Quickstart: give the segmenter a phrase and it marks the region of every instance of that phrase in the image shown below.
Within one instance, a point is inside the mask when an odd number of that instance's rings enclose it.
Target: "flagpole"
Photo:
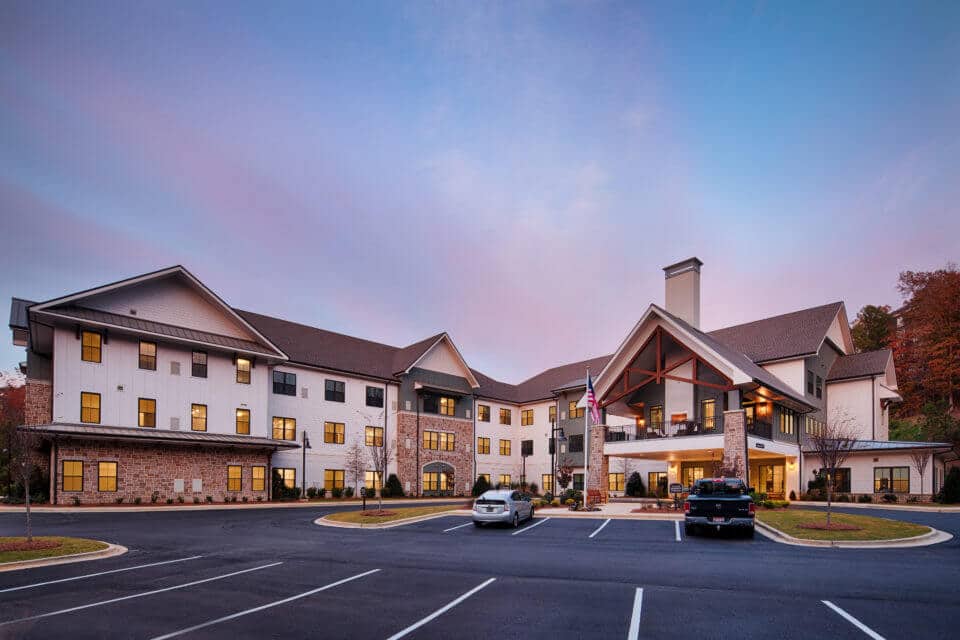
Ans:
[[[584,464],[583,508],[587,506],[588,502],[589,472],[589,458],[591,442],[590,435],[590,417],[591,411],[588,400],[585,415],[585,431]],[[590,376],[590,371],[588,366],[587,371],[587,376],[585,385],[585,394],[589,392]]]

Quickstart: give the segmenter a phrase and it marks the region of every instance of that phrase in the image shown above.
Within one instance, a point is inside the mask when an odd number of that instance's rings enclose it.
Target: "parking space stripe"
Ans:
[[[628,635],[628,640],[638,640],[639,634],[639,627],[641,616],[643,589],[641,588],[636,588],[631,620]]]
[[[433,620],[454,607],[481,590],[496,580],[496,578],[490,578],[431,614],[403,630],[389,637],[388,640],[398,640]]]
[[[524,532],[536,527],[542,524],[551,519],[549,516],[538,521],[533,524],[518,530],[512,533],[511,535],[517,535]]]
[[[1,626],[27,621],[36,620],[109,604],[148,596],[198,585],[256,571],[283,564],[281,561],[259,566],[191,582],[141,593],[135,594],[68,608],[37,615],[1,622]]]
[[[155,637],[151,640],[165,640],[228,621],[294,601],[344,584],[375,573],[381,569],[374,569],[302,593],[257,607],[245,610],[226,616],[208,621],[160,636]]]
[[[202,554],[189,557],[133,566],[77,576],[53,580],[8,588],[0,589],[0,593],[4,593],[33,588],[72,581],[140,569],[182,562],[202,558]]]
[[[675,538],[676,542],[681,542],[680,524],[679,521],[675,521]]]
[[[611,520],[607,519],[594,531],[588,536],[588,538],[592,538],[598,534],[601,530],[609,524]]]
[[[468,526],[472,524],[473,524],[472,521],[467,523],[459,525],[443,530],[444,533]]]
[[[885,640],[885,638],[872,630],[864,624],[841,608],[829,601],[823,600],[822,602],[831,609],[863,632],[874,640]]]

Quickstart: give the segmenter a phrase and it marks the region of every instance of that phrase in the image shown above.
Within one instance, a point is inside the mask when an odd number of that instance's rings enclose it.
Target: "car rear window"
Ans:
[[[695,492],[700,495],[739,495],[743,493],[742,484],[736,480],[729,480],[725,481],[703,481],[696,484]]]
[[[484,498],[480,498],[476,500],[477,505],[478,504],[502,505],[506,504],[504,500]]]

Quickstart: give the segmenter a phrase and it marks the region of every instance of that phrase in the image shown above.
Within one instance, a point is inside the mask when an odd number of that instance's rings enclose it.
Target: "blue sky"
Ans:
[[[899,270],[937,268],[960,254],[960,4],[947,2],[893,3],[458,3],[10,2],[0,8],[0,295],[43,299],[180,262],[236,306],[398,345],[447,329],[474,367],[514,382],[548,366],[612,351],[649,302],[662,302],[662,266],[692,254],[704,260],[704,327],[708,329],[842,298],[852,316],[864,303],[898,304],[895,282]],[[0,343],[0,369],[10,369],[23,355],[5,340]]]

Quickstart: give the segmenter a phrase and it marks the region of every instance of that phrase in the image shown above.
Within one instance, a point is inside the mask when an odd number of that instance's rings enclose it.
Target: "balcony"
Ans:
[[[763,438],[769,440],[773,440],[773,427],[772,423],[756,419],[749,419],[748,417],[746,428],[748,434]]]
[[[700,421],[685,421],[674,423],[651,423],[643,427],[631,426],[610,426],[606,435],[606,442],[617,442],[641,440],[658,440],[668,438],[723,434],[722,420],[718,417],[705,418]]]

